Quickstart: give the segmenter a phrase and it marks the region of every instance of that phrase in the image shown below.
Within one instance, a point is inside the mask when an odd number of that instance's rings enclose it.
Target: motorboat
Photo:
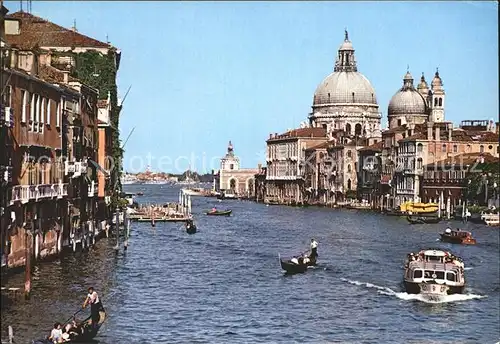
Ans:
[[[420,214],[416,215],[408,215],[407,217],[407,221],[411,224],[431,224],[438,223],[442,220],[441,219],[437,214],[428,214],[422,215],[424,214]]]
[[[103,306],[99,312],[99,320],[97,324],[93,327],[91,316],[87,318],[82,322],[75,327],[71,328],[68,332],[63,332],[63,337],[67,337],[66,338],[63,343],[79,343],[92,341],[97,335],[99,330],[104,322],[106,318],[106,313]],[[34,340],[33,339],[32,344],[53,344],[53,342],[47,338],[42,339]]]
[[[472,233],[467,231],[463,231],[459,229],[455,230],[452,230],[448,228],[444,231],[446,232],[440,234],[441,240],[441,241],[446,242],[457,244],[465,244],[472,245],[476,244],[476,239],[472,238]]]
[[[463,293],[465,285],[464,265],[461,259],[450,252],[438,249],[421,250],[418,254],[412,253],[408,254],[405,264],[403,279],[405,289],[408,294],[422,294],[426,299],[433,300],[437,300],[442,299],[446,295]]]

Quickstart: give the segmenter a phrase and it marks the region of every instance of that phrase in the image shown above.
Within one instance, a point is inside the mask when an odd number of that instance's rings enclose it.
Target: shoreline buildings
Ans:
[[[261,172],[256,174],[259,181],[259,199],[265,203],[282,204],[312,204],[333,205],[356,199],[367,202],[375,209],[395,208],[407,201],[419,202],[424,201],[439,203],[441,208],[451,211],[461,204],[465,192],[464,177],[472,173],[469,169],[471,161],[499,161],[499,143],[498,122],[494,125],[492,121],[463,121],[458,128],[445,120],[445,106],[446,94],[440,74],[437,69],[429,87],[423,73],[417,87],[409,70],[404,74],[402,86],[391,99],[388,105],[388,129],[382,130],[381,125],[381,116],[375,90],[367,78],[358,71],[355,51],[346,30],[344,40],[338,50],[333,73],[329,74],[318,86],[313,97],[312,111],[308,116],[308,124],[302,123],[300,128],[287,131],[282,134],[271,134],[267,142],[267,163],[264,181]],[[439,172],[429,171],[443,165],[456,167],[462,161],[468,162],[459,174],[441,169]],[[436,183],[447,187],[437,187]]]
[[[2,6],[2,71],[2,103],[0,123],[2,150],[0,154],[1,175],[0,220],[2,267],[12,268],[26,265],[26,271],[30,271],[30,261],[60,253],[65,246],[86,248],[92,245],[109,219],[111,197],[116,191],[113,181],[119,172],[110,170],[105,158],[116,148],[114,139],[117,134],[117,113],[112,98],[116,96],[116,72],[119,66],[120,51],[109,44],[98,41],[77,32],[76,28],[67,29],[23,11],[7,15],[7,10]],[[110,63],[99,68],[109,68],[112,86],[104,87],[95,63],[100,59],[107,59]],[[94,81],[83,71],[88,68],[92,69]]]

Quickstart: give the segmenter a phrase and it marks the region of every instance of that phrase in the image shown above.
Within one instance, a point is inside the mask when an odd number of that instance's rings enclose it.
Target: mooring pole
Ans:
[[[119,213],[119,209],[120,208],[116,207],[116,223],[115,227],[116,231],[116,243],[115,250],[119,251],[119,239],[120,235],[119,228],[120,224]]]
[[[31,286],[31,254],[32,254],[31,250],[32,244],[31,246],[32,237],[29,232],[30,231],[25,229],[25,291],[25,298],[28,299],[30,298]]]
[[[130,232],[129,233],[130,227],[130,225],[128,217],[128,208],[126,208],[124,212],[123,221],[124,219],[125,232],[124,250],[127,250],[128,246],[128,240]]]

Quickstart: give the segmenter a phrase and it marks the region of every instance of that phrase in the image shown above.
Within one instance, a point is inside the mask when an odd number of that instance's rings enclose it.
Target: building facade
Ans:
[[[229,141],[226,155],[220,159],[220,168],[214,175],[214,188],[216,192],[235,194],[240,197],[246,197],[251,198],[255,197],[255,175],[260,172],[260,169],[241,168],[239,157],[235,155],[232,143]]]

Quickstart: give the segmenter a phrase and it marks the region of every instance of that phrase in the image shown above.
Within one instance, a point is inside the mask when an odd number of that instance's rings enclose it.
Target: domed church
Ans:
[[[388,113],[389,129],[395,128],[407,124],[421,124],[428,121],[433,122],[444,122],[444,104],[445,94],[442,81],[438,71],[437,70],[431,84],[431,90],[428,86],[423,73],[416,89],[414,86],[414,79],[408,70],[403,79],[403,85],[391,99],[388,108]]]
[[[329,130],[335,130],[344,129],[347,136],[380,137],[381,133],[380,127],[381,117],[375,91],[369,80],[362,74],[358,70],[353,46],[346,30],[344,41],[339,48],[333,72],[324,79],[316,89],[313,100],[312,111],[309,116],[309,122],[312,127],[322,127]]]

